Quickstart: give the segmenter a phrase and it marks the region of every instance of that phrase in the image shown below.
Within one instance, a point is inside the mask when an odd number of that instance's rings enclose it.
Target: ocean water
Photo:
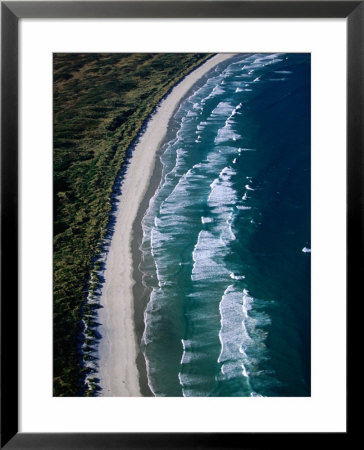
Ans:
[[[149,386],[155,396],[310,396],[310,75],[310,54],[242,54],[222,63],[201,80],[181,103],[173,118],[165,141],[161,149],[162,179],[143,218],[142,258],[140,268],[143,282],[151,291],[145,314],[145,329],[142,341],[142,348],[146,361]]]

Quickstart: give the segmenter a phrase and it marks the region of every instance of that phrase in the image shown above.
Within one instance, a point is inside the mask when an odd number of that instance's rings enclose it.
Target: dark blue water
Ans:
[[[310,54],[251,54],[235,56],[209,73],[180,106],[174,117],[162,152],[163,176],[159,187],[143,220],[143,259],[140,268],[143,274],[143,282],[153,290],[145,314],[144,352],[147,363],[149,385],[156,396],[310,396]]]

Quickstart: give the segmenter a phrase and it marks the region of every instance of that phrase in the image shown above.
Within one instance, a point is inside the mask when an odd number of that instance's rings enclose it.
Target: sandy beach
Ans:
[[[104,282],[101,293],[100,303],[101,307],[98,314],[99,330],[102,337],[99,343],[99,371],[97,376],[100,380],[101,396],[142,396],[141,392],[138,367],[136,361],[139,353],[134,324],[134,308],[133,287],[135,283],[133,276],[133,261],[131,245],[133,236],[133,224],[137,216],[140,205],[147,191],[155,165],[157,151],[166,134],[168,123],[180,101],[197,81],[213,67],[232,56],[231,54],[217,54],[200,66],[182,80],[161,103],[157,111],[150,120],[144,133],[135,148],[122,185],[122,195],[118,198],[115,227],[106,259]]]

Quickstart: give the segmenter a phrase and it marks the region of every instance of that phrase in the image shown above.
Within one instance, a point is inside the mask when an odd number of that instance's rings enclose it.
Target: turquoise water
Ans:
[[[246,54],[236,56],[218,66],[200,81],[176,111],[161,152],[163,172],[160,184],[143,219],[142,270],[144,284],[153,290],[145,314],[145,329],[142,345],[147,364],[149,385],[156,396],[310,396],[310,54]]]

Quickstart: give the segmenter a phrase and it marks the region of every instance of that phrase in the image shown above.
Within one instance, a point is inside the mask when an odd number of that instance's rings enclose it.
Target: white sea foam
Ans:
[[[154,251],[162,247],[166,241],[169,241],[173,239],[170,235],[166,233],[162,233],[159,228],[155,227],[153,227],[151,231],[151,245],[152,251]]]
[[[264,397],[264,396],[255,392],[252,392],[250,395],[250,397]]]
[[[232,284],[227,287],[222,296],[219,306],[221,328],[220,326],[219,337],[221,345],[221,349],[218,361],[221,365],[221,373],[218,380],[242,377],[246,380],[248,389],[254,393],[250,383],[252,375],[257,376],[261,371],[259,368],[260,362],[266,358],[267,351],[264,342],[267,336],[267,332],[262,330],[261,327],[270,324],[270,319],[265,313],[255,311],[253,318],[251,314],[254,304],[257,300],[250,295],[247,289],[240,290],[237,284]]]
[[[183,339],[181,339],[181,341],[183,349],[183,353],[181,359],[180,364],[182,364],[187,361],[184,361],[185,357],[186,349],[186,343],[188,342]]]
[[[232,120],[237,111],[242,107],[242,103],[239,103],[236,107],[232,107],[231,103],[225,102],[221,102],[218,107],[212,112],[216,114],[216,109],[221,114],[226,114],[230,113],[225,121],[224,126],[218,130],[218,133],[215,139],[215,143],[217,144],[231,140],[235,141],[237,139],[242,137],[232,129],[233,122]]]
[[[188,110],[187,117],[194,117],[198,115],[196,112],[190,110],[189,112]]]
[[[243,303],[242,307],[245,319],[246,318],[248,317],[248,311],[251,310],[253,301],[253,299],[250,295],[249,297],[249,291],[248,293],[247,289],[243,289]]]
[[[230,277],[235,280],[241,280],[245,279],[245,276],[243,275],[236,275],[232,272],[231,274],[230,272]]]
[[[230,236],[231,239],[234,240],[236,239],[236,237],[232,229],[233,219],[234,221],[233,211],[231,211],[227,218],[226,223],[228,226],[228,228]]]
[[[241,135],[233,131],[229,125],[219,129],[217,135],[215,139],[215,143],[217,144],[230,141],[230,140],[235,141],[239,138],[241,138]]]
[[[229,102],[225,101],[221,102],[218,103],[218,104],[213,110],[211,114],[211,116],[216,116],[218,117],[225,116],[225,117],[229,115],[234,108],[233,109],[233,105]]]
[[[220,85],[216,85],[213,89],[211,93],[207,96],[205,100],[207,100],[217,96],[225,93],[225,91]]]
[[[245,353],[241,353],[240,348],[244,348],[250,339],[243,322],[248,318],[243,314],[242,303],[244,302],[242,292],[233,285],[229,285],[224,292],[219,305],[221,326],[219,334],[219,338],[221,343],[221,351],[217,361],[223,364],[223,375],[227,375],[227,369],[230,365],[230,372],[237,368],[241,374],[240,370],[242,363],[245,368],[248,361]]]
[[[203,106],[199,103],[194,103],[193,106],[194,109],[199,110],[197,111],[203,110]]]
[[[245,364],[241,364],[242,372],[243,376],[247,377],[248,379],[248,374],[244,365]]]
[[[211,231],[201,230],[198,236],[198,239],[193,251],[192,256],[194,262],[191,277],[192,281],[202,281],[214,278],[218,275],[221,276],[224,272],[227,273],[227,269],[221,266],[220,260],[226,256],[226,247]]]
[[[194,373],[189,373],[179,372],[178,376],[180,385],[182,386],[182,392],[184,397],[193,397],[204,396],[207,395],[203,393],[203,390],[206,385],[207,380],[208,382],[208,377]]]
[[[237,200],[236,190],[232,188],[231,177],[233,175],[235,175],[235,171],[229,167],[225,167],[220,173],[219,177],[213,181],[214,182],[210,185],[211,191],[208,200],[210,206],[217,208],[235,204]]]

